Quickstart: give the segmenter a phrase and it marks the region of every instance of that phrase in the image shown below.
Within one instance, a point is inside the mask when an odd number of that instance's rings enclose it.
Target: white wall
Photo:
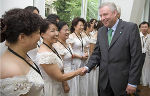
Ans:
[[[145,0],[134,0],[133,6],[132,7],[132,11],[130,17],[130,21],[138,24],[138,26],[141,22],[141,20],[144,8],[145,4]]]
[[[4,15],[5,11],[8,11],[9,9],[16,8],[24,8],[28,6],[34,6],[34,4],[36,8],[37,7],[39,9],[40,13],[41,16],[42,14],[42,17],[45,17],[45,0],[0,0],[0,10],[1,8],[0,13],[0,17],[1,17],[3,13]]]
[[[0,18],[2,14],[2,0],[0,0]]]
[[[150,9],[149,11],[150,4],[150,0],[146,0],[145,3],[145,4],[142,17],[141,19],[141,23],[143,21],[148,21],[149,15]]]
[[[33,0],[1,0],[1,6],[2,4],[1,9],[2,9],[0,17],[3,13],[4,15],[4,12],[10,10],[8,9],[17,8],[23,8],[27,6],[33,6]]]
[[[34,0],[34,6],[35,6],[39,9],[40,13],[41,16],[44,17],[45,17],[45,0]]]

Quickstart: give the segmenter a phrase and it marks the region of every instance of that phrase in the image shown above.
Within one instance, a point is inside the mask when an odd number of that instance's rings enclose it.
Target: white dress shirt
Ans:
[[[141,43],[142,49],[142,53],[146,53],[146,48],[148,39],[150,39],[150,34],[147,34],[145,37],[141,31],[140,33]]]

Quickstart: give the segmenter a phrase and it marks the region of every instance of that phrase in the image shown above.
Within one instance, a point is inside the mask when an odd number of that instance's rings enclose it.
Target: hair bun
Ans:
[[[4,42],[6,40],[6,36],[5,32],[6,30],[6,26],[3,26],[3,28],[1,28],[0,37],[1,35],[0,42]]]
[[[2,30],[0,34],[1,35],[0,42],[4,42],[6,38],[6,35]]]

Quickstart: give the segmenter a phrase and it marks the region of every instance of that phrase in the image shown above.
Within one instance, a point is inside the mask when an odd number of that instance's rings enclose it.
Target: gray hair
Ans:
[[[117,11],[120,15],[121,13],[121,7],[119,6],[117,6]]]
[[[115,3],[111,2],[106,2],[102,3],[99,7],[99,9],[103,8],[104,6],[108,6],[112,12],[115,11],[117,11],[117,7],[116,7]]]

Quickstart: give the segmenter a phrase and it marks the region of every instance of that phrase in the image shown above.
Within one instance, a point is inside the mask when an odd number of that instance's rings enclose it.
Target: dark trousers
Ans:
[[[105,89],[103,89],[99,87],[100,92],[99,90],[98,92],[98,96],[132,96],[127,94],[126,95],[126,91],[124,94],[121,95],[117,94],[119,95],[115,95],[112,89],[109,81],[108,82],[108,83]],[[134,96],[136,96],[135,94]]]
[[[142,58],[141,63],[144,64],[146,55],[145,53],[142,53]]]
[[[109,81],[108,82],[108,83],[105,89],[99,88],[100,92],[98,92],[98,96],[114,96],[114,94]]]

